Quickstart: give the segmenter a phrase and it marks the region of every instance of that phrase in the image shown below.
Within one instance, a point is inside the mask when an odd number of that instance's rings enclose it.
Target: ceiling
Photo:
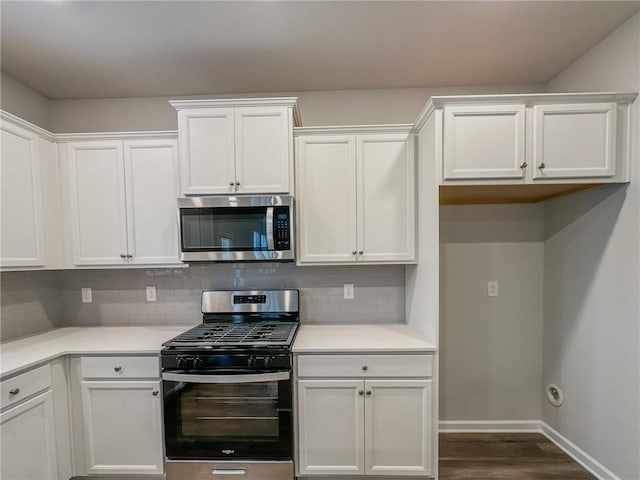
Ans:
[[[199,1],[1,1],[1,71],[52,99],[154,96],[266,92],[531,83],[546,82],[640,9],[640,1],[468,1],[370,1],[348,2],[310,1]]]

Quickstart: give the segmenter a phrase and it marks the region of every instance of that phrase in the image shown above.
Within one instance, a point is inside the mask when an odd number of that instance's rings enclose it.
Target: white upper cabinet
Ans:
[[[178,264],[176,201],[178,195],[177,148],[175,139],[167,138],[152,139],[88,141],[71,142],[66,145],[65,182],[69,210],[72,264],[79,265]]]
[[[1,213],[2,217],[1,234],[1,267],[42,267],[46,264],[45,255],[43,209],[39,149],[39,139],[36,134],[3,120],[1,127],[1,166]]]
[[[442,185],[506,185],[629,182],[630,103],[634,101],[636,94],[616,93],[585,93],[581,94],[545,94],[432,97],[425,107],[416,124],[418,130],[430,116],[435,115],[436,152]]]
[[[590,103],[580,104],[538,105],[533,108],[533,179],[573,177],[613,177],[616,173],[616,103]]]
[[[525,141],[525,108],[523,104],[510,105],[452,106],[444,108],[444,146],[443,179],[494,178],[520,178],[524,177]]]
[[[364,129],[359,134],[343,133],[337,128],[297,129],[296,157],[299,264],[325,263],[410,263],[415,260],[415,194],[413,137],[408,128]],[[404,133],[389,133],[395,131],[404,129]]]
[[[183,195],[206,195],[244,193],[288,193],[292,192],[293,153],[292,149],[293,124],[295,109],[295,98],[171,101],[172,105],[178,110],[181,187]]]

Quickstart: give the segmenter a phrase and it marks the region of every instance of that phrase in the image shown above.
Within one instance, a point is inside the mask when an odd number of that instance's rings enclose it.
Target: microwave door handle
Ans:
[[[290,380],[290,371],[279,371],[277,372],[263,373],[259,374],[225,375],[187,374],[183,374],[164,372],[162,374],[162,379],[168,381],[190,383],[216,383],[225,384],[248,383],[273,381]]]
[[[274,207],[267,207],[266,212],[266,228],[267,244],[267,248],[270,252],[275,250],[274,237]]]

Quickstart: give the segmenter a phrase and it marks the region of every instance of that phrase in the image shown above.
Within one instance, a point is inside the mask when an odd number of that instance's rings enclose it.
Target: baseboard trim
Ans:
[[[541,430],[544,435],[572,458],[600,480],[623,480],[616,475],[576,445],[547,424],[540,421]]]
[[[439,421],[439,431],[444,433],[483,432],[487,433],[510,432],[519,432],[524,433],[541,432],[541,422],[538,420],[503,420],[499,421]]]

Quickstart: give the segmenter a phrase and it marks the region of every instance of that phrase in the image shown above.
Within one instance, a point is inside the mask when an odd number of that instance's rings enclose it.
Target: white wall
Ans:
[[[10,77],[4,74],[0,74],[0,108],[48,130],[51,130],[49,100],[41,94]]]
[[[564,392],[565,402],[559,409],[543,402],[543,420],[622,480],[636,480],[640,478],[640,141],[640,101],[635,100],[632,181],[628,186],[611,186],[583,192],[551,201],[545,206],[544,341],[544,383],[558,383]],[[548,91],[640,91],[640,14],[637,14],[552,80],[548,86]]]
[[[299,108],[304,126],[370,124],[413,123],[429,97],[433,95],[472,93],[524,93],[544,91],[544,84],[527,84],[526,85],[423,88],[300,92],[263,93],[240,96],[297,96]],[[158,97],[74,100],[50,100],[52,131],[56,133],[118,131],[177,130],[177,113],[167,102],[172,99],[185,98],[221,98],[235,95],[205,95],[194,97]]]
[[[542,375],[543,281],[543,208],[541,204],[524,205],[440,206],[440,421],[502,421],[539,420],[541,415],[540,395]],[[487,297],[487,280],[499,281],[499,297]]]

